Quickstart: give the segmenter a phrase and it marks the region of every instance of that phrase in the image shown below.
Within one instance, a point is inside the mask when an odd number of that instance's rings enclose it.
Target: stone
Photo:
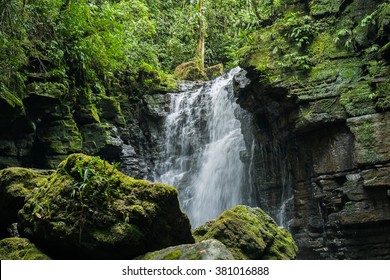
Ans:
[[[387,188],[390,187],[390,167],[378,167],[373,169],[365,170],[362,172],[363,182],[363,186],[366,187],[383,187]]]
[[[0,238],[7,236],[7,228],[11,226],[11,224],[17,222],[17,216],[18,212],[23,206],[27,197],[31,196],[37,189],[46,183],[47,179],[51,172],[49,171],[35,170],[24,168],[14,167],[0,170]]]
[[[174,72],[175,77],[176,77],[180,80],[198,81],[199,80],[203,81],[207,81],[208,79],[206,74],[204,70],[200,69],[200,68],[197,62],[193,61],[189,61],[181,64],[177,66]]]
[[[219,64],[218,64],[205,68],[205,70],[204,70],[208,79],[211,80],[212,80],[223,74],[224,68],[222,63],[221,63]]]
[[[24,238],[12,237],[14,238],[7,238],[0,240],[0,259],[3,260],[50,260],[50,257],[44,253],[32,243],[28,239]]]
[[[193,242],[188,217],[180,211],[177,190],[170,186],[143,180],[136,180],[123,174],[110,164],[96,157],[92,157],[81,154],[73,154],[63,161],[49,178],[46,184],[39,188],[33,197],[29,198],[19,213],[19,231],[21,236],[27,237],[46,251],[54,258],[61,259],[130,259],[149,252],[175,245]]]
[[[390,117],[390,112],[367,115],[348,119],[347,124],[355,138],[355,154],[358,165],[372,164],[375,163],[386,162],[390,160],[390,124],[388,120]]]
[[[390,259],[389,234],[390,230],[389,169],[390,133],[389,118],[389,77],[390,73],[388,34],[390,5],[385,1],[369,1],[309,0],[304,8],[295,3],[287,4],[279,20],[259,29],[253,43],[240,50],[242,56],[240,64],[248,74],[236,77],[235,92],[239,105],[252,113],[252,126],[241,123],[247,150],[252,150],[253,160],[250,164],[256,204],[276,218],[286,193],[291,193],[292,204],[289,210],[292,214],[288,225],[299,248],[298,258],[313,259]],[[305,26],[308,30],[315,25],[316,33],[310,35],[308,44],[297,51],[297,43],[287,39],[293,24],[293,33]],[[307,19],[308,25],[295,26],[301,16],[307,18],[308,12],[311,19]],[[296,62],[285,60],[294,57],[306,64],[303,70]],[[271,157],[276,146],[280,152]]]
[[[195,229],[193,233],[197,242],[209,239],[216,239],[222,242],[232,253],[235,259],[241,260],[250,259],[261,259],[265,260],[278,259],[295,259],[298,249],[290,233],[285,229],[279,227],[272,218],[259,208],[252,208],[248,206],[239,205],[223,212],[217,219]]]
[[[152,252],[136,258],[138,260],[234,260],[232,253],[228,250],[224,244],[217,240],[211,239],[210,240],[206,240],[193,244],[187,244],[175,246],[163,249],[158,251]]]

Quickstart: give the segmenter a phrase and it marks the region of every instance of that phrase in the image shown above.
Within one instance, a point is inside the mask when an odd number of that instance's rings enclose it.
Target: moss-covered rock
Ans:
[[[175,246],[167,248],[154,252],[148,253],[135,259],[142,260],[234,260],[232,253],[228,250],[224,244],[217,240],[210,239],[212,240],[205,240],[198,243],[192,244],[187,244]]]
[[[51,122],[46,125],[42,126],[37,136],[40,142],[45,148],[45,153],[48,155],[65,155],[76,152],[80,152],[82,149],[82,137],[77,125],[73,118],[58,120]],[[55,166],[51,166],[52,168]]]
[[[3,260],[49,260],[50,258],[26,238],[21,238],[15,237],[13,238],[7,238],[0,241],[0,259]]]
[[[0,84],[0,111],[2,112],[2,116],[0,120],[0,127],[7,126],[20,116],[25,114],[25,109],[22,101],[17,95],[13,93],[6,87],[2,84]]]
[[[199,81],[207,81],[208,79],[207,75],[204,70],[200,68],[199,64],[195,61],[191,61],[183,63],[176,67],[174,74],[179,80]]]
[[[26,198],[32,193],[34,189],[38,188],[46,183],[47,179],[50,174],[50,171],[42,171],[16,167],[14,168],[8,168],[0,171],[0,236],[5,236],[6,230],[12,223],[17,222],[17,213],[23,206]]]
[[[92,157],[81,154],[73,154],[61,163],[45,185],[39,189],[35,195],[28,200],[23,208],[19,213],[20,222],[20,234],[28,237],[57,258],[84,258],[125,259],[133,258],[148,252],[174,245],[193,242],[188,217],[180,211],[177,190],[171,186],[142,180],[136,180],[126,176],[120,172],[115,167],[96,157]]]
[[[279,228],[272,218],[259,208],[254,208],[239,205],[222,213],[215,221],[209,222],[193,231],[193,233],[197,242],[204,240],[211,239],[216,239],[222,242],[232,253],[235,259],[263,259],[267,260],[278,259],[295,259],[298,250],[290,233],[285,229]]]
[[[219,76],[223,74],[224,68],[222,63],[221,63],[219,64],[218,64],[205,68],[205,70],[204,70],[209,80],[210,78],[210,80],[214,79]]]

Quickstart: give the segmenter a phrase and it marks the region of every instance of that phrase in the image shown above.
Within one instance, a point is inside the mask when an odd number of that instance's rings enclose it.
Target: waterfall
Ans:
[[[183,209],[189,216],[193,227],[196,227],[209,220],[216,218],[221,212],[238,204],[243,204],[243,192],[247,174],[240,156],[246,150],[240,122],[235,116],[245,113],[235,102],[232,86],[232,76],[240,70],[235,68],[230,73],[215,80],[201,85],[194,83],[183,84],[182,92],[170,94],[170,110],[165,123],[165,149],[161,162],[156,169],[155,179],[174,186],[179,189],[181,205]]]

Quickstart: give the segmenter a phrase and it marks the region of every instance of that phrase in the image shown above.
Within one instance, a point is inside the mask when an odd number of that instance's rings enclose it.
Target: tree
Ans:
[[[196,57],[199,61],[199,65],[200,69],[204,69],[205,43],[205,34],[206,30],[205,19],[203,15],[203,5],[204,1],[203,0],[199,0],[198,5],[198,20],[199,26],[197,44],[196,53]]]

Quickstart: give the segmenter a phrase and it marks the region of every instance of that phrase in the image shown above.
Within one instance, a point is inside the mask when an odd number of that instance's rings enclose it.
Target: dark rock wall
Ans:
[[[312,1],[295,2],[295,8],[310,16],[317,29],[305,52],[311,63],[305,67],[287,67],[269,60],[264,65],[262,59],[268,56],[276,60],[284,57],[276,57],[261,45],[248,56],[244,72],[236,76],[235,89],[239,104],[252,113],[253,128],[247,125],[242,129],[245,135],[247,128],[251,129],[255,136],[251,167],[254,189],[258,203],[275,217],[281,208],[286,185],[293,196],[286,223],[292,231],[300,249],[300,259],[390,259],[390,101],[389,33],[381,32],[389,29],[390,7],[388,1]],[[349,38],[354,47],[347,46],[346,40],[341,46],[337,37],[347,25],[355,38]],[[267,30],[272,32],[272,27],[263,30],[263,38],[267,38]],[[370,17],[374,20],[367,26],[363,21]],[[251,149],[252,140],[247,138],[247,149]],[[288,178],[287,185],[282,178]]]
[[[137,178],[146,178],[157,155],[157,136],[162,124],[162,117],[164,113],[165,95],[160,93],[147,94],[141,95],[122,85],[108,89],[102,86],[88,88],[79,86],[71,86],[64,81],[60,82],[40,80],[27,83],[25,98],[20,98],[0,88],[0,109],[2,116],[0,123],[0,168],[19,166],[42,168],[54,168],[68,155],[72,153],[81,152],[92,155],[98,155],[110,161],[123,161],[122,169],[128,174]]]

